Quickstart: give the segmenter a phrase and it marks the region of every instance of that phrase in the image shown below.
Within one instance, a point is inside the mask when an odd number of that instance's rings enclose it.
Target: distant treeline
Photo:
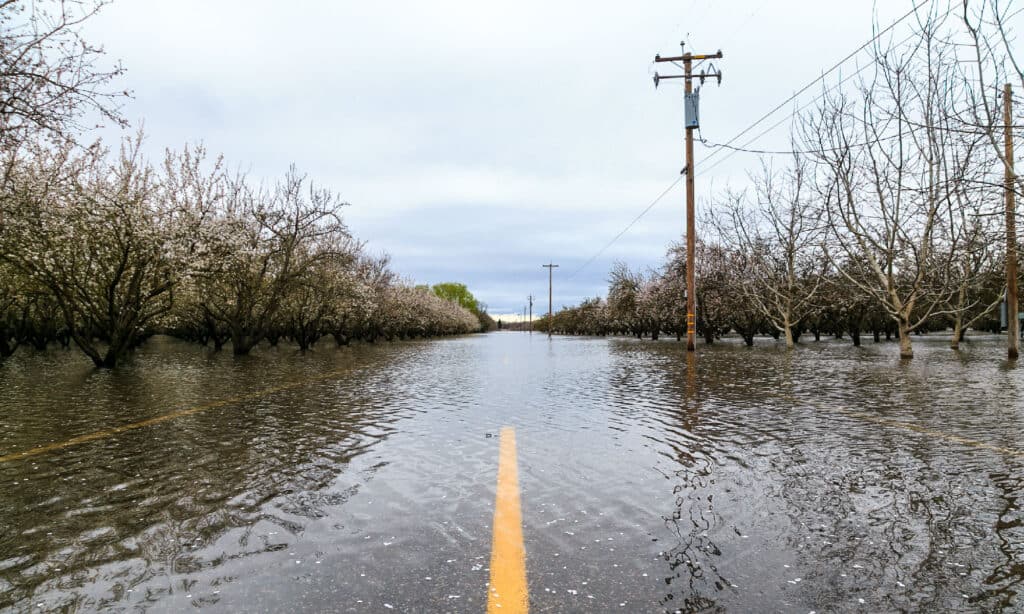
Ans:
[[[247,177],[226,173],[221,159],[207,159],[202,149],[188,148],[179,153],[168,153],[161,168],[153,168],[139,153],[139,139],[134,139],[114,155],[98,146],[82,150],[72,146],[21,149],[19,156],[9,158],[0,195],[0,356],[7,357],[22,343],[44,349],[51,342],[78,347],[99,366],[109,367],[154,333],[164,333],[220,348],[229,341],[235,354],[245,354],[262,341],[274,345],[284,338],[306,350],[326,335],[341,345],[353,340],[369,341],[468,333],[492,327],[485,312],[468,309],[426,287],[402,281],[389,267],[388,257],[369,254],[341,220],[342,200],[331,191],[319,188],[293,170],[274,185],[253,184]]]
[[[530,331],[532,324],[528,321],[503,321],[499,319],[499,326],[501,330],[516,331]],[[536,316],[533,321],[535,323],[539,320],[540,316]]]
[[[585,300],[576,307],[564,307],[551,318],[552,331],[557,334],[604,336],[615,335],[657,339],[664,334],[682,340],[686,334],[685,305],[685,248],[678,244],[671,247],[662,268],[655,271],[631,270],[620,262],[611,271],[608,295]],[[738,334],[750,346],[759,335],[785,340],[785,330],[761,308],[773,294],[768,293],[756,300],[750,295],[759,288],[747,267],[747,257],[733,249],[717,244],[697,243],[696,332],[708,345],[730,333]],[[899,337],[898,324],[880,303],[863,293],[840,273],[834,271],[825,279],[817,280],[816,300],[809,304],[789,326],[793,344],[809,337],[819,341],[822,336],[849,339],[855,345],[861,345],[862,335],[871,335],[875,342]],[[971,301],[973,308],[967,312],[973,328],[994,333],[1001,331],[999,311],[990,307],[1002,297],[1002,272],[995,266],[989,272],[988,284],[979,284]],[[944,312],[926,317],[913,331],[918,334],[951,330],[954,348],[966,331],[963,314],[957,327],[957,314]],[[546,314],[534,320],[534,330],[546,332],[550,322]]]

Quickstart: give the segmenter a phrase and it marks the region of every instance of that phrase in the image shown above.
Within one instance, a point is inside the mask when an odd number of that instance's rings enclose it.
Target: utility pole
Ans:
[[[528,297],[529,305],[529,331],[532,335],[532,310],[534,299],[534,297],[531,293]]]
[[[1007,83],[1004,88],[1004,134],[1005,156],[1004,160],[1005,174],[1006,236],[1007,313],[1008,359],[1017,361],[1019,352],[1018,288],[1017,281],[1017,253],[1015,219],[1015,182],[1012,125],[1012,91],[1011,84]]]
[[[693,63],[713,59],[720,59],[724,56],[720,50],[714,54],[692,54],[685,51],[685,45],[681,43],[683,50],[682,55],[664,58],[659,55],[655,55],[655,63],[670,62],[678,66],[678,61],[683,63],[684,75],[653,75],[656,89],[660,80],[681,78],[685,79],[684,99],[685,117],[685,134],[686,166],[683,171],[686,175],[686,231],[687,253],[686,272],[687,348],[687,352],[694,352],[696,345],[695,318],[695,221],[694,188],[695,166],[693,148],[693,130],[699,126],[699,91],[693,92],[692,80],[697,77],[702,85],[707,77],[716,78],[720,85],[722,74],[711,65],[707,71],[703,70],[697,75],[693,75]]]
[[[547,327],[548,329],[548,337],[551,338],[552,334],[552,319],[553,307],[552,294],[553,272],[553,268],[559,268],[557,264],[550,263],[542,266],[549,269],[549,306]]]

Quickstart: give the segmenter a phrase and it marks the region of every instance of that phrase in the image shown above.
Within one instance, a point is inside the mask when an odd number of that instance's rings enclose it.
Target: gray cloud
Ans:
[[[129,67],[126,83],[137,95],[124,109],[129,119],[144,118],[153,157],[166,147],[199,140],[258,177],[277,177],[292,163],[354,204],[345,214],[354,232],[374,249],[392,253],[397,270],[423,283],[462,280],[495,312],[519,312],[527,294],[546,294],[545,260],[559,261],[558,302],[568,304],[602,292],[609,264],[619,258],[637,266],[657,266],[668,243],[682,234],[682,185],[591,266],[568,278],[677,176],[682,164],[681,90],[671,84],[656,92],[650,80],[653,54],[674,52],[687,34],[697,50],[725,50],[723,87],[707,86],[702,99],[702,134],[712,141],[724,141],[870,36],[872,3],[663,1],[643,3],[543,2],[490,3],[465,1],[409,2],[132,1],[118,0],[89,25],[87,34]],[[757,159],[741,155],[699,176],[702,197],[727,184],[742,185]],[[884,24],[909,9],[909,0],[876,7]],[[788,145],[784,127],[757,143],[769,148]],[[712,154],[698,146],[699,161]]]

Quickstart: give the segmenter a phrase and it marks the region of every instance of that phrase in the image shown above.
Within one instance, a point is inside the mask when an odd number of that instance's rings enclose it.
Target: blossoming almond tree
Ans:
[[[80,153],[68,144],[52,150],[38,149],[24,159],[3,194],[3,227],[0,258],[50,293],[60,310],[73,342],[98,366],[111,367],[142,340],[150,323],[171,310],[174,286],[190,272],[189,245],[195,230],[181,224],[190,217],[160,196],[158,181],[151,167],[140,157],[141,136],[124,142],[118,155],[108,162],[108,152],[97,146]]]

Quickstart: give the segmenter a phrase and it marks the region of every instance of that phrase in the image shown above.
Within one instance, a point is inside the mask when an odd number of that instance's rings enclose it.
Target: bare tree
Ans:
[[[696,298],[696,327],[708,346],[728,329],[729,311],[732,274],[729,270],[730,254],[724,246],[699,240],[695,246],[696,266],[695,274]],[[676,242],[669,250],[669,258],[685,271],[685,245]]]
[[[676,243],[671,245],[667,251],[665,261],[660,270],[657,278],[656,303],[661,324],[665,331],[676,336],[677,341],[681,341],[683,337],[687,332],[686,309],[686,272],[685,245]]]
[[[966,162],[960,167],[979,166],[973,181],[953,180],[953,205],[950,209],[947,223],[954,238],[950,245],[957,250],[951,258],[939,257],[942,262],[950,262],[949,277],[952,292],[942,310],[950,314],[952,325],[951,348],[957,349],[967,329],[997,310],[1003,299],[1004,278],[997,271],[997,266],[1003,253],[999,240],[1003,235],[992,213],[999,205],[1001,195],[983,182],[984,169],[996,167],[993,156],[986,156],[972,146],[962,150],[970,162]]]
[[[1015,126],[1014,118],[1004,118],[1000,101],[1003,84],[1015,81],[1024,92],[1024,62],[1015,43],[1015,33],[1011,31],[1009,23],[1013,16],[1019,14],[1020,10],[1013,10],[1013,0],[963,0],[961,17],[969,38],[973,53],[971,67],[964,67],[964,80],[974,87],[965,87],[968,103],[964,108],[965,124],[984,136],[1000,163],[1006,164],[1003,136],[1004,126]],[[1017,172],[1015,178],[1015,190],[1019,197],[1024,197],[1024,173]],[[1015,137],[1024,133],[1018,124]]]
[[[949,272],[958,249],[957,238],[943,222],[948,218],[963,170],[953,153],[959,145],[949,112],[964,91],[955,56],[938,39],[940,20],[930,17],[922,23],[920,35],[909,45],[875,49],[873,77],[861,82],[857,101],[842,95],[830,95],[817,114],[806,121],[806,140],[816,153],[820,195],[827,208],[835,260],[863,261],[872,273],[870,279],[846,274],[848,280],[876,299],[898,326],[901,357],[913,357],[910,333],[943,309],[952,293]]]
[[[760,311],[769,324],[784,335],[787,348],[794,347],[793,328],[813,309],[813,302],[822,279],[822,237],[825,226],[821,221],[818,208],[811,197],[812,188],[807,164],[800,155],[794,155],[792,164],[781,172],[777,172],[767,163],[763,163],[761,174],[754,178],[754,195],[751,200],[747,192],[729,193],[715,207],[717,215],[709,216],[708,221],[728,243],[747,256],[749,280],[739,287],[745,298]]]

